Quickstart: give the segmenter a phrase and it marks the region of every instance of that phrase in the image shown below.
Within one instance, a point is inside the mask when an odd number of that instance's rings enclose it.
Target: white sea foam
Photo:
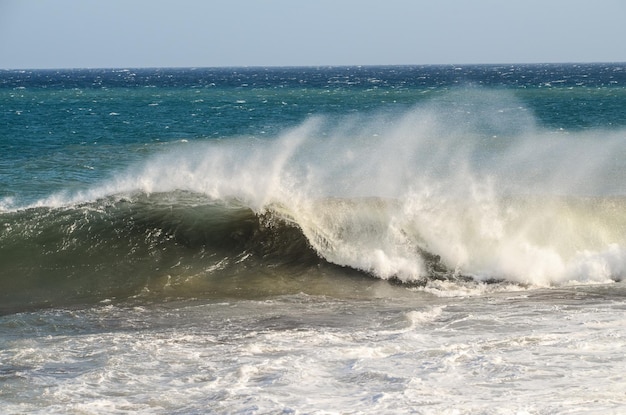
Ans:
[[[522,299],[499,296],[444,299],[422,308],[400,302],[337,302],[327,299],[288,298],[267,302],[130,308],[107,305],[96,309],[26,313],[0,319],[0,329],[10,331],[0,349],[3,366],[0,399],[7,413],[117,413],[129,411],[140,413],[346,413],[489,413],[622,413],[625,407],[623,367],[626,330],[622,320],[623,301],[596,301],[602,290],[587,286],[580,290],[538,290]],[[32,323],[36,320],[38,332],[55,332],[54,336],[33,335]]]
[[[15,204],[15,199],[16,198],[8,196],[10,197],[6,197],[0,198],[0,212],[10,211],[13,207]]]
[[[441,316],[445,307],[437,306],[425,311],[415,311],[417,310],[407,312],[406,315],[407,320],[410,322],[410,328],[413,329],[417,325],[421,325],[431,323]]]

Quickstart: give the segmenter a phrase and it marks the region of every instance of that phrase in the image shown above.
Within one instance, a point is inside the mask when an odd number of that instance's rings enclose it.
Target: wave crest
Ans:
[[[23,210],[4,208],[3,225],[9,231],[13,225],[25,234],[15,248],[10,242],[2,247],[10,264],[15,275],[28,268],[25,251],[47,264],[38,268],[59,270],[59,275],[82,275],[81,269],[104,269],[114,263],[123,283],[142,287],[156,275],[174,275],[164,269],[185,270],[181,275],[245,272],[243,264],[230,269],[226,265],[261,257],[270,266],[288,263],[307,267],[330,263],[383,278],[418,284],[428,278],[460,278],[467,275],[479,281],[502,279],[532,285],[603,282],[622,279],[626,272],[626,187],[623,131],[593,130],[576,131],[547,131],[538,127],[529,111],[512,94],[463,90],[463,98],[445,96],[399,115],[371,114],[337,118],[314,117],[275,139],[248,137],[178,144],[92,188],[81,192],[55,194]],[[129,252],[133,253],[131,264],[145,263],[145,276],[127,279],[133,268],[122,269]],[[80,265],[91,249],[107,260]],[[47,257],[50,234],[56,254]],[[82,248],[70,253],[75,239]]]

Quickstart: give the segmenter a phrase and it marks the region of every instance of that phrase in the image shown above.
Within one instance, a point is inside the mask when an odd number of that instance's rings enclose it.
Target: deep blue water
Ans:
[[[625,100],[626,68],[622,65],[545,65],[369,67],[299,68],[154,69],[37,71],[0,71],[0,151],[3,156],[0,162],[0,200],[10,196],[29,201],[54,190],[91,183],[155,150],[161,144],[178,140],[201,140],[241,136],[272,137],[314,115],[341,117],[355,113],[398,113],[432,99],[452,100],[448,104],[454,108],[473,104],[444,96],[451,91],[479,89],[509,90],[543,127],[550,129],[620,128],[626,125]]]
[[[161,144],[183,139],[201,140],[242,136],[273,137],[315,115],[341,117],[356,113],[399,113],[429,100],[440,99],[457,108],[474,103],[458,101],[458,96],[446,97],[449,91],[476,89],[509,90],[544,128],[574,130],[594,128],[619,128],[626,125],[625,100],[626,68],[622,65],[573,65],[435,66],[393,67],[167,69],[0,71],[0,153],[0,200],[10,197],[29,202],[52,191],[91,183],[159,148]]]

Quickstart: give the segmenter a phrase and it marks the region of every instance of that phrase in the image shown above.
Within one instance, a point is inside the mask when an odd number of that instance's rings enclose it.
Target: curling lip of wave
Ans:
[[[574,133],[546,131],[537,126],[531,114],[512,95],[501,92],[472,90],[463,92],[466,105],[456,109],[437,101],[410,110],[400,115],[356,116],[337,119],[313,117],[274,140],[244,138],[202,143],[186,143],[161,154],[94,190],[96,196],[134,191],[165,192],[182,189],[204,195],[212,200],[238,200],[257,214],[271,209],[298,226],[318,255],[335,264],[366,271],[382,278],[396,278],[408,282],[433,274],[432,264],[424,262],[424,252],[440,260],[442,267],[459,275],[471,275],[478,280],[505,279],[521,283],[545,285],[573,282],[604,282],[619,279],[626,273],[626,215],[621,195],[626,194],[625,160],[614,156],[626,151],[622,131],[589,130]],[[394,203],[375,204],[375,200]]]

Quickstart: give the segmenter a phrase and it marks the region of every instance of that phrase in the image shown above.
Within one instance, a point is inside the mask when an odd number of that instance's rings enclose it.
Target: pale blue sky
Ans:
[[[0,0],[0,68],[182,67],[426,64],[569,62],[626,62],[626,0],[284,0]]]

